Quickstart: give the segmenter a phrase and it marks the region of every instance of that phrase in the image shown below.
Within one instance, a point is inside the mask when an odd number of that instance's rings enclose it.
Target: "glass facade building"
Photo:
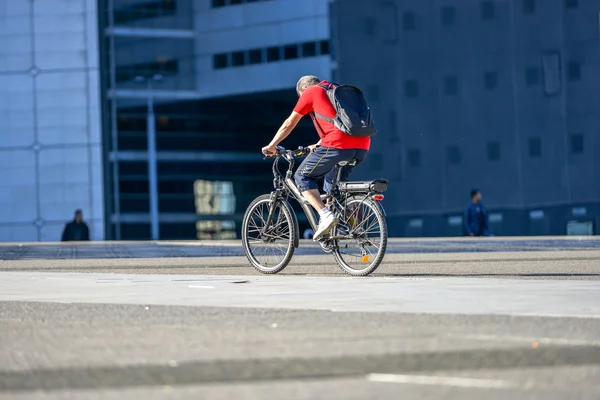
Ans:
[[[102,12],[102,69],[105,178],[106,236],[115,239],[213,239],[238,237],[239,222],[247,204],[258,194],[270,190],[272,183],[269,167],[260,154],[260,148],[268,142],[280,124],[290,113],[296,98],[293,88],[298,77],[308,71],[328,79],[330,74],[329,19],[327,2],[311,0],[301,2],[269,0],[259,1],[167,0],[149,1],[105,0],[99,2]],[[289,144],[306,144],[301,135],[314,142],[319,139],[305,121]]]

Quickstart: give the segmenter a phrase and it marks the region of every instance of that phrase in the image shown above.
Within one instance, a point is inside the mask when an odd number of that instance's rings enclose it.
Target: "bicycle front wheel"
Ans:
[[[336,261],[343,271],[350,275],[357,276],[365,276],[370,274],[378,268],[384,257],[387,245],[387,225],[382,211],[376,202],[369,197],[350,197],[346,202],[344,215],[339,215],[339,223],[332,232],[333,236],[346,237],[342,239],[337,239],[333,247]]]
[[[247,207],[242,223],[242,242],[245,253],[252,266],[260,272],[267,274],[273,274],[281,271],[289,264],[294,252],[295,225],[293,222],[292,211],[285,202],[277,202],[274,207],[271,223],[266,227],[271,204],[270,195],[266,194],[258,197]]]

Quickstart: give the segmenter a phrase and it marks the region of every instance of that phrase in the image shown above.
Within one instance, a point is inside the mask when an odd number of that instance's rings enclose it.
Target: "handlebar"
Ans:
[[[303,147],[301,146],[294,150],[287,150],[281,146],[277,146],[275,154],[262,152],[265,156],[264,159],[273,156],[275,157],[272,168],[273,174],[275,179],[274,182],[275,187],[278,187],[280,180],[283,176],[278,167],[279,161],[282,157],[285,158],[288,163],[288,170],[286,176],[291,177],[291,176],[295,162],[294,157],[304,157],[309,155],[313,150],[308,147]],[[315,149],[320,146],[316,146]]]
[[[283,156],[294,157],[292,156],[299,157],[304,157],[309,155],[313,151],[320,146],[316,146],[314,150],[313,150],[308,147],[303,147],[301,146],[294,150],[287,150],[281,146],[277,146],[275,154],[263,152],[266,160],[270,156],[274,156],[279,157]]]

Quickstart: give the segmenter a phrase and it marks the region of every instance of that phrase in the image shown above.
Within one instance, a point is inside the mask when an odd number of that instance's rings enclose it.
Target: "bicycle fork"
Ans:
[[[270,228],[273,221],[275,210],[276,209],[279,198],[279,194],[277,191],[273,191],[270,196],[269,209],[268,215],[264,225],[260,232],[261,237],[263,237],[268,234],[267,233]]]

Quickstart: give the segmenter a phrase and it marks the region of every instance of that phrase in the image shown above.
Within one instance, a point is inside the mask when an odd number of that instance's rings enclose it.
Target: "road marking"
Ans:
[[[188,288],[197,288],[210,289],[214,289],[214,287],[212,286],[207,286],[193,285],[189,285]]]
[[[465,335],[460,337],[469,339],[485,341],[512,342],[522,342],[526,343],[537,342],[541,344],[560,344],[565,345],[588,346],[600,346],[600,341],[593,341],[578,339],[557,338],[541,337],[538,338],[534,337],[508,336],[488,335]],[[457,337],[460,335],[451,335]]]
[[[533,313],[512,313],[508,314],[503,314],[505,315],[520,317],[537,317],[558,318],[564,318],[587,319],[600,319],[600,314],[555,314]]]
[[[366,377],[367,380],[372,382],[393,383],[400,383],[424,385],[452,386],[474,388],[503,388],[514,387],[514,385],[507,381],[498,380],[480,379],[454,377],[436,376],[406,375],[390,374],[368,374]]]

